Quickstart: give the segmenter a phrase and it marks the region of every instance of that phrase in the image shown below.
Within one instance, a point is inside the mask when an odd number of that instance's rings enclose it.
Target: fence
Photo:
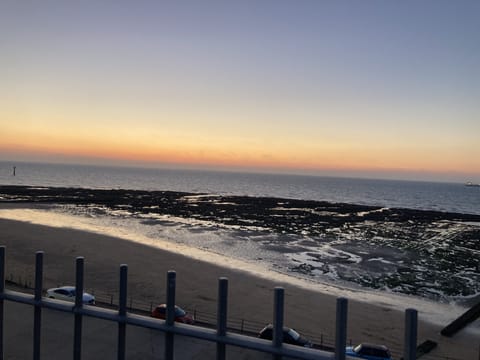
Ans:
[[[42,308],[52,309],[73,314],[74,319],[73,360],[80,360],[82,345],[82,318],[86,316],[116,322],[118,326],[117,349],[117,359],[124,360],[126,352],[126,327],[131,325],[155,330],[165,334],[164,360],[174,360],[174,335],[179,335],[216,343],[216,360],[226,360],[226,346],[235,346],[271,354],[274,360],[284,357],[308,360],[345,360],[348,300],[344,298],[337,298],[335,345],[332,352],[283,344],[284,288],[278,287],[274,289],[273,339],[269,341],[227,331],[227,314],[228,280],[220,277],[218,284],[217,316],[215,329],[174,323],[174,313],[176,282],[176,273],[172,271],[167,272],[166,313],[166,321],[159,320],[129,312],[127,306],[127,265],[120,265],[120,280],[118,310],[114,310],[95,306],[84,305],[82,299],[84,287],[84,257],[76,258],[76,295],[74,304],[43,298],[43,251],[36,252],[34,295],[5,289],[5,247],[0,245],[0,360],[4,360],[4,300],[30,305],[34,307],[33,332],[33,360],[40,360]],[[413,309],[407,309],[405,315],[405,339],[403,353],[405,360],[412,360],[416,358],[417,327],[417,312]]]
[[[265,325],[265,321],[255,320],[248,318],[229,316],[228,321],[228,330],[235,333],[251,335],[256,336]],[[159,303],[136,297],[130,294],[127,300],[127,310],[131,313],[143,315],[150,315],[154,308]],[[334,338],[331,334],[319,332],[312,333],[307,331],[301,330],[301,334],[311,341],[317,347],[324,350],[333,351],[335,342]],[[119,304],[118,299],[118,293],[113,293],[95,289],[86,289],[89,293],[95,296],[96,305],[112,309],[118,309]],[[196,309],[195,307],[190,308],[181,306],[183,309],[192,314],[196,324],[205,327],[212,328],[216,327],[217,316],[215,313]],[[6,278],[6,284],[11,288],[17,289],[22,292],[28,292],[33,294],[34,289],[33,285],[33,278],[27,277],[15,276],[11,272]],[[393,348],[389,349],[395,354],[401,354],[401,349]],[[357,343],[350,338],[346,341],[350,345]]]

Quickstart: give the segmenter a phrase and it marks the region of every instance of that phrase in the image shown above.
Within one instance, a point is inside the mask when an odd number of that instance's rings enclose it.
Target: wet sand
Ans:
[[[177,271],[177,286],[176,295],[177,303],[188,308],[215,314],[218,278],[225,275],[229,280],[229,316],[253,320],[260,323],[272,322],[274,286],[283,286],[285,290],[285,324],[307,334],[324,334],[333,339],[335,324],[335,311],[336,297],[294,286],[289,283],[275,283],[266,279],[253,276],[248,273],[225,268],[160,249],[113,237],[66,228],[56,228],[15,221],[0,219],[0,245],[7,246],[6,277],[29,279],[33,284],[35,252],[41,250],[45,252],[44,263],[44,288],[65,284],[75,284],[75,257],[85,256],[85,288],[114,293],[118,292],[119,264],[128,264],[128,293],[134,297],[154,302],[164,302],[166,271],[173,269]],[[386,344],[399,359],[403,347],[404,315],[402,311],[395,311],[388,308],[349,299],[348,338],[356,342],[371,342]],[[439,335],[442,326],[424,322],[419,312],[418,342],[430,339],[440,344],[427,358],[477,360],[479,353],[479,339],[464,330],[451,339]]]

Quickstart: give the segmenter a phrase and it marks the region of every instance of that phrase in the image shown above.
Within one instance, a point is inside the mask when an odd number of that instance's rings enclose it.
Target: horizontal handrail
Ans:
[[[174,359],[174,340],[176,335],[217,343],[217,360],[225,360],[225,345],[234,346],[271,354],[274,359],[280,359],[284,356],[292,358],[308,360],[346,360],[347,312],[348,300],[344,298],[337,299],[336,333],[334,352],[291,345],[283,343],[283,325],[284,289],[280,287],[274,288],[273,335],[271,341],[229,331],[227,325],[227,313],[228,279],[220,277],[217,304],[217,324],[211,328],[173,322],[173,312],[175,301],[176,273],[172,270],[167,273],[167,297],[166,302],[167,312],[166,321],[139,314],[129,312],[127,308],[127,265],[120,265],[120,293],[117,310],[82,303],[84,262],[83,256],[76,259],[76,275],[75,288],[77,296],[74,303],[42,297],[43,252],[36,252],[35,291],[33,295],[5,288],[5,247],[0,245],[0,360],[3,360],[3,343],[4,325],[3,321],[4,301],[10,301],[30,305],[35,308],[34,325],[34,359],[39,359],[41,322],[41,309],[45,308],[72,314],[74,318],[74,360],[81,359],[82,319],[85,316],[111,321],[118,323],[119,329],[117,354],[119,359],[125,359],[125,326],[137,326],[163,332],[165,336],[165,360]],[[415,310],[407,309],[405,320],[405,339],[404,360],[415,360],[414,350],[416,346],[417,314]]]

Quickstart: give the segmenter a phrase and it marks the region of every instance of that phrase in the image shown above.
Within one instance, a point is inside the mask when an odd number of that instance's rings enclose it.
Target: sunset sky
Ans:
[[[480,1],[449,0],[401,1],[250,0],[228,1],[42,1],[2,0],[0,4],[0,160],[201,168],[395,178],[480,181]]]

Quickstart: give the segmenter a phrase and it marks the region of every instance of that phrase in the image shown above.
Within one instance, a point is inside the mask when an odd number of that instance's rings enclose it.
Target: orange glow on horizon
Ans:
[[[410,171],[444,172],[449,171],[461,173],[480,173],[480,168],[476,168],[473,163],[459,161],[448,166],[440,161],[428,157],[420,158],[416,157],[406,158],[409,154],[384,151],[384,158],[379,158],[376,152],[370,152],[355,153],[355,151],[344,151],[340,155],[334,151],[321,154],[308,154],[301,151],[297,152],[285,150],[276,152],[272,151],[262,157],[258,155],[254,149],[235,149],[223,150],[213,145],[209,147],[200,147],[194,144],[185,145],[174,147],[170,146],[134,145],[123,146],[119,144],[100,144],[91,142],[82,144],[72,143],[56,143],[28,145],[18,144],[0,144],[1,153],[18,154],[32,154],[53,159],[57,156],[64,158],[84,158],[91,159],[93,163],[97,160],[144,164],[165,164],[195,166],[209,166],[223,168],[255,168],[267,170],[274,170],[283,169],[290,172],[300,171],[322,171],[327,170],[352,171],[387,171],[391,170]]]
[[[378,139],[360,142],[346,137],[331,138],[324,136],[315,141],[277,136],[264,141],[260,133],[256,137],[240,136],[231,133],[223,134],[197,129],[184,133],[178,130],[165,131],[160,127],[153,130],[138,127],[118,129],[106,126],[80,126],[69,128],[45,128],[40,121],[34,126],[15,127],[15,120],[2,125],[0,136],[0,152],[4,154],[20,155],[24,158],[32,157],[38,159],[66,162],[81,158],[83,162],[113,162],[118,164],[125,163],[152,166],[163,164],[170,164],[175,166],[232,168],[296,172],[346,171],[369,172],[407,171],[434,172],[480,173],[480,164],[472,157],[465,157],[465,150],[459,147],[445,149],[440,146],[434,147],[414,147],[409,144],[391,144],[386,140]]]

